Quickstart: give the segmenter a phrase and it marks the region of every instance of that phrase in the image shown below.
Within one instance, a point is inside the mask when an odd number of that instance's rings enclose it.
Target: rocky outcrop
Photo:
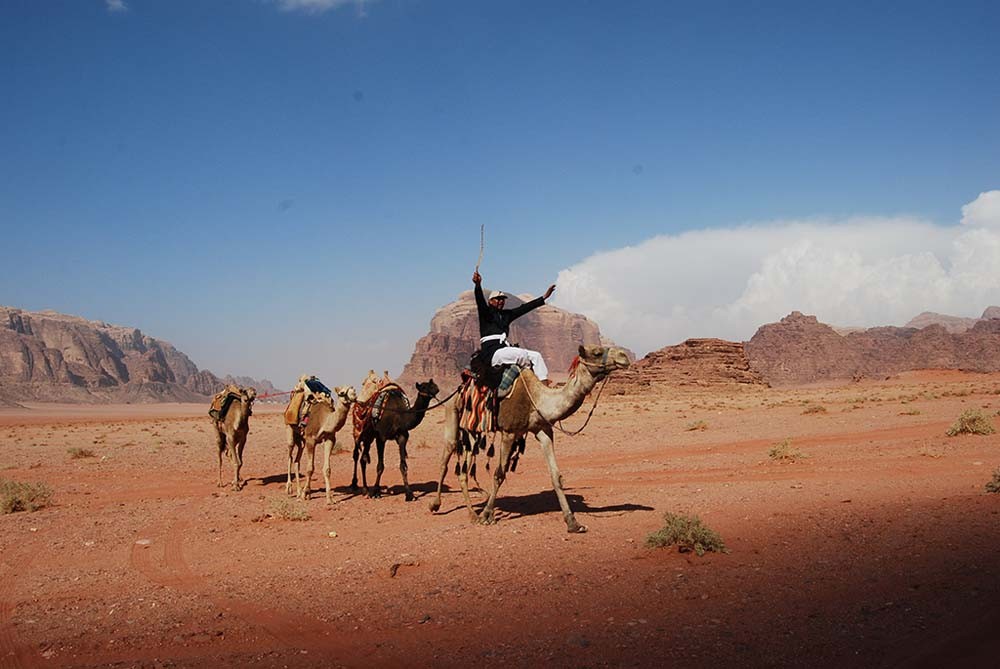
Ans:
[[[967,331],[951,332],[943,324],[935,323],[922,328],[904,327],[877,327],[841,336],[830,326],[819,322],[815,317],[794,312],[779,322],[762,326],[745,346],[752,369],[773,385],[793,385],[828,380],[841,380],[865,378],[880,378],[905,371],[921,369],[956,369],[984,372],[1000,371],[1000,319],[978,319]]]
[[[47,311],[31,312],[0,306],[0,397],[9,402],[24,400],[77,402],[119,401],[142,402],[169,401],[202,401],[225,385],[226,381],[205,370],[201,370],[185,355],[170,344],[145,335],[139,330]],[[262,386],[273,388],[269,382],[258,383]]]
[[[457,385],[461,370],[467,367],[471,355],[478,347],[479,334],[477,312],[472,290],[461,293],[457,300],[439,309],[432,318],[429,333],[416,342],[414,352],[397,381],[406,388],[413,389],[415,382],[434,378],[443,389],[453,383]],[[614,344],[602,336],[596,323],[583,316],[547,304],[514,321],[511,327],[510,341],[538,351],[543,355],[553,380],[564,378],[580,344]],[[522,303],[528,296],[509,296],[507,307],[511,308]]]
[[[689,339],[680,344],[653,351],[626,370],[617,372],[609,383],[609,390],[618,394],[644,390],[651,386],[683,386],[688,385],[707,386],[731,384],[764,385],[762,377],[752,370],[742,343],[710,338]]]
[[[933,325],[941,325],[948,333],[960,333],[969,330],[980,319],[958,317],[945,315],[932,312],[923,312],[906,323],[903,327],[919,329]]]

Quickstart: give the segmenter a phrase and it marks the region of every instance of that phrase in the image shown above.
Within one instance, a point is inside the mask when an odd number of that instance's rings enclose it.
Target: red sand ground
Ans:
[[[757,666],[995,666],[1000,652],[1000,554],[1000,497],[982,489],[1000,463],[1000,436],[945,437],[946,428],[968,407],[993,416],[1000,407],[1000,375],[918,373],[883,382],[784,390],[679,389],[649,397],[605,396],[584,436],[557,439],[557,453],[573,507],[590,533],[568,535],[535,442],[501,491],[499,524],[488,528],[469,524],[452,473],[440,515],[426,510],[440,455],[441,415],[434,411],[410,439],[410,479],[418,491],[418,502],[403,501],[395,449],[389,447],[384,481],[395,493],[374,501],[350,494],[351,456],[335,457],[336,504],[328,509],[321,492],[304,504],[312,519],[299,522],[261,516],[284,494],[286,452],[278,409],[260,406],[252,420],[244,474],[252,480],[242,492],[218,489],[210,423],[203,406],[53,407],[0,411],[0,478],[47,483],[54,491],[53,505],[36,512],[0,515],[0,667],[437,666],[706,666],[724,663]],[[698,556],[643,546],[665,511],[696,514],[722,535],[731,553]],[[769,447],[785,439],[809,457],[787,464],[769,459]],[[89,448],[95,457],[73,459],[67,448]],[[826,412],[803,413],[809,405],[822,405]]]

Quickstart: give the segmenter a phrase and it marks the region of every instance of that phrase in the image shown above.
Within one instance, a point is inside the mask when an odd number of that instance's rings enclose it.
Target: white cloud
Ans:
[[[990,191],[963,208],[962,226],[945,226],[909,217],[888,218],[860,217],[843,220],[780,221],[720,229],[709,229],[653,238],[632,246],[592,256],[559,273],[555,304],[595,319],[605,334],[641,354],[692,337],[720,337],[733,340],[748,340],[760,325],[777,320],[794,310],[816,315],[824,323],[858,326],[901,325],[925,310],[964,316],[978,316],[987,305],[1000,304],[1000,191]]]
[[[106,8],[108,12],[115,13],[124,12],[128,11],[128,7],[124,0],[105,0]]]
[[[373,0],[273,0],[282,11],[299,11],[310,14],[318,14],[347,5],[356,5],[359,17],[366,17],[365,5]]]
[[[963,216],[961,221],[962,225],[967,225],[1000,228],[1000,190],[993,190],[982,193],[972,202],[963,206],[962,211]]]

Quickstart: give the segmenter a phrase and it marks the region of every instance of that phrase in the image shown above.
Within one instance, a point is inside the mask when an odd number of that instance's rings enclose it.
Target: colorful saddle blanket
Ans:
[[[352,416],[353,434],[355,442],[359,440],[362,433],[381,418],[388,398],[393,395],[397,395],[403,398],[407,410],[410,406],[409,401],[405,393],[399,385],[389,381],[377,389],[371,398],[364,402],[356,402],[352,410]]]

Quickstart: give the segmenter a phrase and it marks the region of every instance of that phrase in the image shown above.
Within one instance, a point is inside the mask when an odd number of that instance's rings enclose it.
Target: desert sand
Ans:
[[[250,482],[240,493],[216,486],[216,462],[206,405],[45,406],[0,411],[0,478],[47,483],[55,494],[46,509],[0,516],[0,667],[116,667],[553,666],[711,666],[726,662],[752,666],[994,666],[1000,650],[1000,496],[983,492],[1000,460],[1000,435],[946,437],[946,430],[963,410],[976,407],[994,418],[1000,406],[1000,375],[920,371],[884,381],[796,388],[664,388],[646,395],[604,395],[587,431],[574,439],[556,435],[556,450],[572,505],[589,533],[568,535],[535,440],[501,491],[497,526],[470,525],[452,472],[440,514],[426,510],[438,471],[442,415],[432,411],[410,439],[410,477],[419,499],[404,502],[394,445],[387,446],[386,497],[372,500],[350,492],[351,458],[346,451],[333,459],[337,503],[328,507],[319,487],[302,507],[311,518],[301,522],[268,515],[285,496],[286,452],[279,406],[256,407],[242,470]],[[697,515],[724,538],[730,553],[697,555],[643,545],[667,511]],[[767,451],[784,439],[807,458],[773,461]],[[72,457],[70,448],[90,450],[93,457]]]

